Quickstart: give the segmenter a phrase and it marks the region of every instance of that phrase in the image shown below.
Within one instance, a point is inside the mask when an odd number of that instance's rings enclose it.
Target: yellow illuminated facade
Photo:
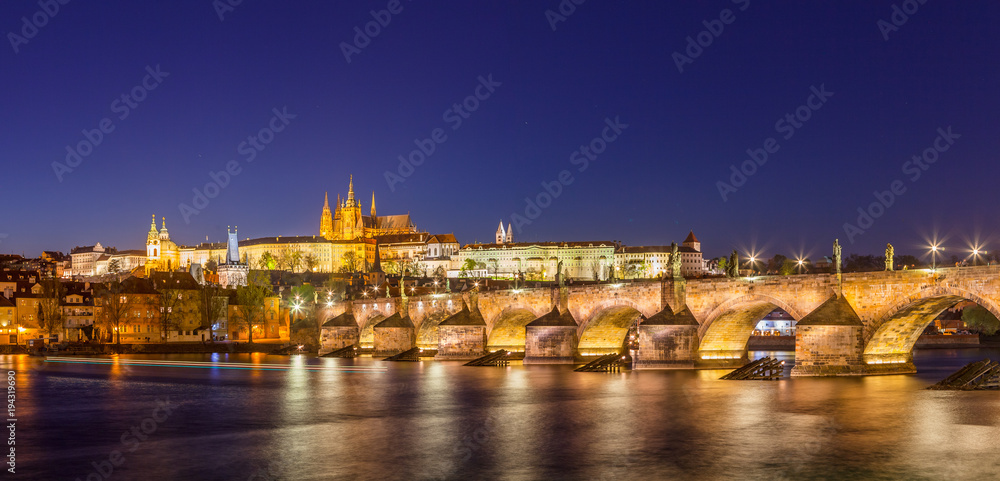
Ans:
[[[342,201],[338,193],[337,202],[334,211],[330,209],[328,195],[325,196],[320,225],[320,236],[329,240],[346,241],[360,239],[370,239],[379,236],[417,233],[417,229],[412,224],[409,214],[401,215],[378,216],[376,212],[375,197],[373,191],[370,211],[370,215],[363,215],[362,203],[355,198],[353,183],[353,177],[350,178],[347,199]]]

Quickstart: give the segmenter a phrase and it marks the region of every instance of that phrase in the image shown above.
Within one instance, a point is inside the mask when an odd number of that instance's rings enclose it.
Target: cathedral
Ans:
[[[376,211],[374,191],[370,209],[370,215],[363,215],[362,205],[355,197],[353,185],[353,176],[351,176],[346,200],[342,200],[338,194],[335,210],[331,211],[329,204],[328,195],[325,196],[320,225],[320,236],[330,240],[351,240],[373,238],[380,236],[400,234],[415,234],[417,230],[411,221],[409,214],[401,215],[377,216]]]

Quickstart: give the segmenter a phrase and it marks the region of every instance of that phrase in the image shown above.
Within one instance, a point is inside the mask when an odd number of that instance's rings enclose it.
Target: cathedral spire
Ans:
[[[371,216],[373,220],[373,222],[376,217],[376,211],[375,198],[375,194],[373,190],[372,194],[371,209]]]
[[[324,201],[324,210],[329,210],[328,193],[329,192],[325,192]]]
[[[350,203],[353,203],[354,199],[353,176],[353,175],[350,176],[349,187],[348,197],[347,201]]]

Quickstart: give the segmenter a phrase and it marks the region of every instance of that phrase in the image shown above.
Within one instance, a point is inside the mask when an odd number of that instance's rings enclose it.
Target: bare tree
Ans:
[[[182,315],[181,310],[183,304],[182,297],[183,293],[179,290],[165,287],[159,290],[155,301],[158,312],[158,325],[160,329],[160,333],[161,341],[165,342],[168,337],[170,331],[174,331],[178,329],[180,319]]]
[[[250,272],[246,286],[237,287],[237,300],[236,319],[247,332],[249,342],[253,343],[253,328],[264,323],[265,318],[264,307],[266,297],[270,294],[270,288],[266,274],[260,271]]]
[[[356,252],[350,251],[345,253],[344,253],[342,257],[343,261],[341,272],[348,273],[355,273],[361,271],[361,260],[357,258]]]
[[[319,264],[319,260],[314,254],[310,253],[310,254],[305,255],[302,259],[303,264],[308,272],[312,272]]]
[[[118,277],[114,277],[105,283],[95,296],[95,300],[98,307],[96,311],[98,321],[106,330],[114,335],[116,345],[120,350],[120,332],[135,321],[136,317],[131,316],[134,310],[146,305],[146,301],[130,288],[127,281],[123,281]]]
[[[212,330],[213,323],[225,315],[226,305],[225,298],[220,288],[213,286],[205,285],[199,289],[197,301],[200,324],[199,328],[203,330]]]
[[[65,294],[64,288],[59,279],[52,277],[42,280],[42,297],[39,302],[39,309],[38,316],[40,329],[50,337],[54,331],[63,327],[62,305],[62,300]]]

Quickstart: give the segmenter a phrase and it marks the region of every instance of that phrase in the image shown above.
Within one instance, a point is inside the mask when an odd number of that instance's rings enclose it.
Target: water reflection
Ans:
[[[454,362],[386,363],[366,358],[332,359],[235,354],[121,357],[131,359],[287,365],[283,370],[240,370],[142,366],[121,361],[107,365],[47,364],[26,356],[3,356],[0,363],[18,371],[20,427],[18,467],[38,479],[87,477],[92,463],[121,448],[120,434],[150,414],[158,399],[168,397],[181,406],[116,471],[116,479],[247,479],[259,472],[276,479],[464,479],[472,477],[504,479],[836,479],[908,478],[984,479],[1000,473],[993,451],[1000,423],[1000,396],[995,392],[942,392],[922,389],[967,363],[999,352],[983,350],[918,352],[915,357],[920,373],[913,375],[826,379],[808,378],[763,382],[717,380],[725,370],[576,373],[564,366],[464,367]],[[368,372],[333,371],[374,367],[384,370]],[[784,356],[788,353],[754,353],[751,357]]]

